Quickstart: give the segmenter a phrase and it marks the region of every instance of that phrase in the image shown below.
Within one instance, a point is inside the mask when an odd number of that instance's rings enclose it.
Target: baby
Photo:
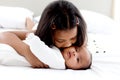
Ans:
[[[75,69],[73,70],[80,69],[85,69],[90,68],[91,62],[91,56],[88,52],[88,54],[85,52],[84,51],[87,51],[85,50],[83,51],[84,48],[85,47],[82,47],[83,49],[79,48],[80,47],[73,46],[66,48],[60,51],[58,48],[54,47],[51,48],[46,45],[45,44],[44,42],[39,39],[39,37],[38,37],[32,33],[31,33],[29,34],[28,34],[26,38],[23,42],[24,42],[28,45],[29,45],[30,48],[33,54],[41,61],[46,64],[51,68],[58,69],[67,69],[65,68],[71,69]]]
[[[70,46],[72,47],[66,48],[62,51],[62,54],[65,60],[66,68],[71,69],[77,70],[82,69],[89,69],[91,65],[91,58],[92,60],[91,56],[92,58],[91,54],[88,53],[87,55],[83,50],[84,49],[79,49],[81,48],[74,46]]]

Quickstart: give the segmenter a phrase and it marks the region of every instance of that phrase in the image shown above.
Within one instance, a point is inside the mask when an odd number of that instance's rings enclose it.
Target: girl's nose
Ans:
[[[65,44],[65,47],[70,47],[72,44],[68,42],[68,43]]]
[[[70,41],[65,41],[67,42],[63,45],[66,47],[70,47],[73,43]]]

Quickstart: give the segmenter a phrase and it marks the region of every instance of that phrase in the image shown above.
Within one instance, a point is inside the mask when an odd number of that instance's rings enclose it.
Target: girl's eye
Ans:
[[[76,37],[75,37],[70,40],[76,40]]]
[[[63,43],[65,41],[63,40],[57,40],[58,43]]]

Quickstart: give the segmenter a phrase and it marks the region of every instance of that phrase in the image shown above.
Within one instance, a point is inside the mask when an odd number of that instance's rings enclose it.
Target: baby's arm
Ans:
[[[21,41],[19,37],[17,37],[14,33],[6,32],[2,32],[4,33],[0,33],[0,43],[4,43],[9,45],[13,47],[19,54],[25,57],[32,66],[33,67],[38,68],[49,67],[43,63],[35,56],[33,54],[30,49],[28,45],[27,45],[23,42]]]

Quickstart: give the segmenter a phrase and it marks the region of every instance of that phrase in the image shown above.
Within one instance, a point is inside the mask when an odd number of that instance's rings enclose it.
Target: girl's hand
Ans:
[[[37,57],[32,54],[29,54],[30,53],[22,55],[28,60],[28,61],[32,66],[30,67],[35,68],[49,68],[49,66],[40,61]],[[29,52],[31,53],[31,51]]]

